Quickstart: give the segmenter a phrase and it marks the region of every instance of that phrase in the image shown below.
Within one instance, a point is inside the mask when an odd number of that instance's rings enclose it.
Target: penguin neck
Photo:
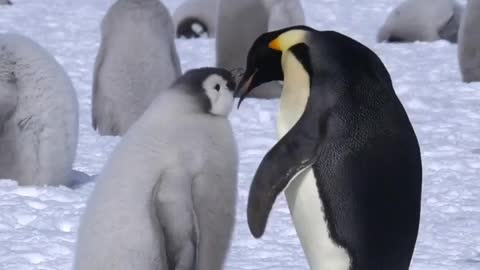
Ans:
[[[303,66],[291,51],[287,51],[282,54],[282,67],[284,75],[284,83],[280,101],[280,111],[277,125],[278,125],[277,129],[279,138],[283,137],[296,123],[304,113],[310,94],[310,76]]]
[[[162,112],[165,114],[176,114],[174,115],[183,114],[191,114],[206,113],[205,109],[199,101],[197,97],[187,93],[185,89],[177,89],[173,88],[175,89],[170,89],[160,94],[160,95],[157,99],[159,103],[157,106],[161,108]]]

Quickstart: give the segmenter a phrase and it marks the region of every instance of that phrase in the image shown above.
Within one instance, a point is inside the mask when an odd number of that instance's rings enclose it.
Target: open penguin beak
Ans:
[[[283,80],[283,72],[281,62],[282,52],[279,50],[277,38],[280,32],[276,31],[274,32],[265,33],[258,37],[251,47],[247,57],[247,68],[241,79],[235,92],[235,96],[240,96],[240,99],[237,108],[239,108],[242,102],[251,92],[255,88],[265,83],[273,81],[279,81]]]
[[[237,96],[241,93],[237,108],[239,108],[242,102],[248,95],[252,90],[255,87],[253,83],[252,83],[255,78],[256,73],[257,74],[258,70],[252,71],[247,70],[240,81],[235,92],[235,96]]]

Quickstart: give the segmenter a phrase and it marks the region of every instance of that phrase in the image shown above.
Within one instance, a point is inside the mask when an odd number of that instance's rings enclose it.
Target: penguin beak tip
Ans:
[[[239,109],[241,104],[243,101],[253,89],[252,85],[251,85],[254,78],[256,74],[256,70],[253,74],[247,77],[245,75],[243,78],[240,82],[236,91],[234,95],[240,97],[240,99],[237,105],[237,109]]]
[[[244,97],[240,97],[239,102],[237,104],[237,110],[239,110],[242,103],[244,99]]]

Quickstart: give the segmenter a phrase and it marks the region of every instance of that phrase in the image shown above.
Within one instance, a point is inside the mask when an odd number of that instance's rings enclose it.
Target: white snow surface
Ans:
[[[480,83],[465,84],[461,82],[456,53],[456,45],[446,42],[399,44],[375,44],[376,32],[390,12],[401,0],[303,0],[308,24],[318,29],[336,30],[357,39],[371,48],[377,53],[390,71],[396,91],[408,112],[421,145],[424,171],[423,202],[420,233],[412,266],[413,270],[480,270],[480,97]],[[0,6],[0,32],[14,31],[29,36],[47,49],[65,68],[72,79],[79,97],[80,109],[80,140],[74,169],[94,176],[100,172],[112,149],[119,142],[118,138],[98,136],[91,128],[90,109],[92,73],[99,42],[99,24],[112,0],[13,0],[14,6]],[[86,201],[94,186],[93,178],[77,173],[78,185],[73,189],[62,187],[20,187],[12,180],[0,180],[0,270],[66,270],[71,269],[79,219],[84,210]],[[253,239],[248,230],[245,210],[250,182],[261,159],[276,141],[275,129],[278,101],[246,100],[239,111],[235,109],[230,117],[238,143],[240,157],[238,209],[236,230],[226,269],[308,269],[302,250],[291,222],[289,212],[283,195],[276,203],[270,217],[266,233],[261,240]],[[183,70],[214,64],[214,41],[210,39],[177,40]],[[173,11],[181,0],[165,0],[165,4]]]

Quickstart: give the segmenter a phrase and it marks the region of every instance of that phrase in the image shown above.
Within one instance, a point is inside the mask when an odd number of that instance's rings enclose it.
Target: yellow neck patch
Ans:
[[[291,30],[284,33],[280,35],[275,39],[269,43],[269,47],[272,49],[279,51],[285,52],[286,51],[293,46],[305,42],[307,31],[298,29],[294,29],[296,30]]]

